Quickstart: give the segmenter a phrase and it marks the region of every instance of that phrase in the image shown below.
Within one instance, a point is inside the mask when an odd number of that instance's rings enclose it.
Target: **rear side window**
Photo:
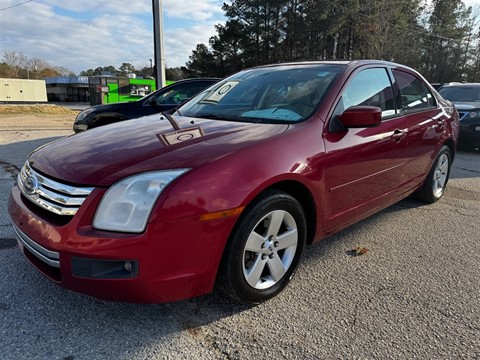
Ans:
[[[405,113],[414,112],[436,107],[435,99],[424,83],[424,82],[413,75],[399,70],[392,70],[399,87],[402,107]]]

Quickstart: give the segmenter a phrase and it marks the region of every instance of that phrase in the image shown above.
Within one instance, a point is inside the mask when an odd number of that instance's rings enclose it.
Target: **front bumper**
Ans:
[[[59,224],[49,220],[36,211],[37,207],[22,196],[16,184],[12,189],[8,203],[8,209],[18,240],[19,248],[34,267],[51,280],[62,287],[104,300],[151,303],[169,302],[201,295],[211,291],[215,281],[216,274],[226,241],[235,222],[235,217],[220,220],[201,222],[196,216],[158,223],[149,223],[145,232],[141,234],[126,234],[94,230],[90,225],[93,214],[85,209],[96,208],[101,197],[102,192],[95,192],[90,195],[74,217],[67,224]],[[107,273],[93,270],[98,264],[107,266]],[[110,269],[106,264],[120,264],[117,270],[109,273]],[[85,267],[79,271],[78,264]]]

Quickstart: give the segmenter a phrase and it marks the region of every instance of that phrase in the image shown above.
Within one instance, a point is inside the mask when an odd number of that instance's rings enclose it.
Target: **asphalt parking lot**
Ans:
[[[0,359],[249,359],[387,359],[480,359],[480,152],[459,152],[453,165],[450,183],[443,199],[430,206],[409,198],[307,249],[300,267],[289,287],[277,298],[256,307],[241,306],[215,294],[171,304],[145,305],[104,302],[57,287],[33,269],[17,248],[6,208],[8,193],[20,168],[29,152],[40,145],[72,132],[67,127],[29,130],[11,128],[0,131],[0,235]],[[369,251],[361,256],[351,256],[351,250],[362,246]]]

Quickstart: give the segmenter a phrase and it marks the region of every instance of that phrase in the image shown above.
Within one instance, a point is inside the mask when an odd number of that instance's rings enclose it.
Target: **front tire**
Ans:
[[[246,210],[239,220],[231,235],[223,256],[217,279],[217,289],[221,292],[238,301],[249,304],[257,304],[265,301],[277,295],[286,287],[298,265],[306,240],[306,222],[303,209],[297,200],[287,193],[269,191],[252,203]]]
[[[437,201],[442,197],[449,179],[451,164],[451,153],[449,147],[444,145],[439,152],[427,177],[423,185],[414,195],[420,200],[429,203],[433,203]]]

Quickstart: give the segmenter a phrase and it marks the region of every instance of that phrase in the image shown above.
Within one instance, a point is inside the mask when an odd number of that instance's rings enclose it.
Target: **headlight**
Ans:
[[[88,108],[88,109],[81,111],[77,116],[75,120],[75,121],[79,121],[84,119],[87,115],[93,112],[95,110],[92,108]]]
[[[137,233],[143,232],[146,226],[149,216],[158,197],[167,185],[179,176],[190,169],[178,169],[145,173],[126,178],[116,183],[110,187],[103,197],[97,210],[93,222],[93,227],[100,230]]]

